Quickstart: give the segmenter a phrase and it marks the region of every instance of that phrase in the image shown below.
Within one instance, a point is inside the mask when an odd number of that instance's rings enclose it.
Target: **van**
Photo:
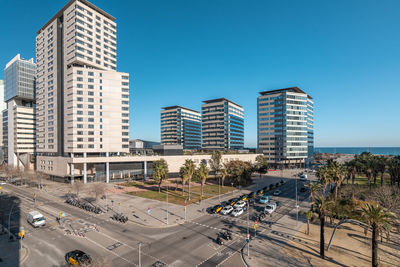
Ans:
[[[40,227],[45,225],[46,223],[44,216],[39,212],[37,211],[30,211],[27,215],[27,219],[28,223],[29,223],[34,227]]]

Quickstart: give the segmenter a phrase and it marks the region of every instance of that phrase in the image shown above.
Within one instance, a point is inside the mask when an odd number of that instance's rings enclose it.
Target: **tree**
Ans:
[[[314,221],[316,218],[316,217],[315,213],[311,210],[307,211],[300,211],[301,214],[304,214],[307,220],[307,225],[306,234],[309,235],[309,226],[310,222]]]
[[[180,169],[180,170],[179,174],[181,179],[182,185],[182,197],[184,194],[184,186],[186,183],[188,179],[188,175],[187,174],[184,166],[183,165]]]
[[[327,166],[322,166],[317,169],[316,175],[319,181],[322,185],[323,187],[324,192],[329,182],[328,175],[329,177],[329,170]]]
[[[184,178],[188,183],[188,198],[190,201],[190,183],[193,176],[195,172],[196,168],[194,162],[190,159],[186,159],[184,164],[180,172],[182,173],[181,177],[186,177]]]
[[[399,156],[391,158],[388,162],[388,171],[390,175],[390,177],[391,185],[395,185],[397,179],[398,182],[399,187],[400,186],[400,182],[399,178],[400,174],[400,156]]]
[[[79,182],[78,180],[74,182],[71,186],[72,186],[72,190],[74,190],[76,194],[76,195],[79,199],[79,194],[84,187],[84,185],[80,180]]]
[[[319,183],[315,182],[310,182],[310,183],[305,185],[310,191],[310,196],[312,204],[311,205],[311,210],[313,210],[313,201],[318,193],[322,193],[321,192],[323,189],[323,185]]]
[[[376,165],[376,169],[381,175],[381,186],[383,186],[384,175],[386,171],[387,163],[387,161],[385,157],[383,156],[379,157],[377,157]]]
[[[213,171],[215,175],[218,179],[218,184],[220,184],[220,178],[218,175],[222,167],[222,152],[220,151],[213,151],[211,156],[210,165],[211,170]]]
[[[104,195],[106,190],[106,185],[103,183],[95,183],[91,184],[91,191],[94,195],[97,203],[98,198],[100,195]]]
[[[368,181],[369,189],[371,189],[371,182],[375,167],[375,162],[374,157],[371,153],[367,152],[363,152],[362,154],[361,152],[360,159],[362,172],[367,176]]]
[[[261,179],[261,175],[264,174],[268,173],[268,162],[265,156],[263,155],[258,155],[255,160],[256,162],[256,169],[259,174]]]
[[[333,203],[327,199],[323,196],[322,195],[317,197],[316,197],[314,202],[315,210],[315,211],[318,215],[320,222],[320,257],[325,260],[325,238],[324,233],[325,219],[329,212],[330,207]]]
[[[251,183],[251,174],[252,174],[254,170],[251,164],[251,163],[238,160],[229,161],[226,165],[227,172],[234,182],[240,185],[246,185]]]
[[[226,178],[228,174],[225,164],[224,163],[224,168],[221,168],[220,171],[222,186],[223,188],[225,179]]]
[[[161,159],[153,162],[154,170],[154,179],[158,185],[158,190],[160,194],[161,189],[161,185],[163,181],[167,178],[169,170],[168,171],[168,166],[167,162],[163,159]]]
[[[332,179],[335,183],[335,202],[337,199],[338,190],[342,183],[345,177],[346,173],[345,169],[337,162],[335,161],[334,160],[330,166],[331,173],[332,175]]]
[[[366,203],[362,207],[362,213],[361,217],[363,221],[369,225],[372,229],[372,237],[371,241],[372,245],[372,266],[374,267],[378,266],[378,255],[377,257],[378,250],[378,246],[377,237],[384,227],[388,228],[388,225],[392,225],[396,218],[394,214],[386,210],[382,207],[377,204],[371,203]]]
[[[204,185],[209,175],[209,171],[210,171],[208,167],[207,167],[205,163],[201,163],[196,172],[201,181],[201,199],[203,199],[203,191]]]

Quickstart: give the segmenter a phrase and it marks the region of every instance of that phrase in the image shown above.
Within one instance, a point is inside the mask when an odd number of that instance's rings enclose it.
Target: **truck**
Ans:
[[[30,211],[27,215],[27,220],[32,226],[36,228],[37,227],[45,226],[46,222],[44,216],[38,211]]]

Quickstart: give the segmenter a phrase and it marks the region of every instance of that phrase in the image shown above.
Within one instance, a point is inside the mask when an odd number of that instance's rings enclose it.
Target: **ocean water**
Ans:
[[[400,155],[400,147],[316,147],[315,146],[314,151],[320,153],[331,153],[352,154],[360,154],[363,152],[370,152],[371,154],[380,155]]]

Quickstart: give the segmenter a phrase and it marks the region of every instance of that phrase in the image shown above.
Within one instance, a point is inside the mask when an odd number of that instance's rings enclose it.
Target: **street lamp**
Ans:
[[[166,216],[166,223],[168,226],[168,184],[167,186],[167,193],[166,197],[167,201]]]
[[[298,203],[298,199],[297,184],[297,179],[298,181],[297,177],[295,178],[296,184],[295,182],[296,187],[295,185],[296,195],[295,193],[296,201],[296,228],[298,225],[298,207],[299,209]]]
[[[138,266],[141,267],[141,242],[139,242],[138,246],[139,244],[139,251],[138,249],[139,255],[139,262]]]

